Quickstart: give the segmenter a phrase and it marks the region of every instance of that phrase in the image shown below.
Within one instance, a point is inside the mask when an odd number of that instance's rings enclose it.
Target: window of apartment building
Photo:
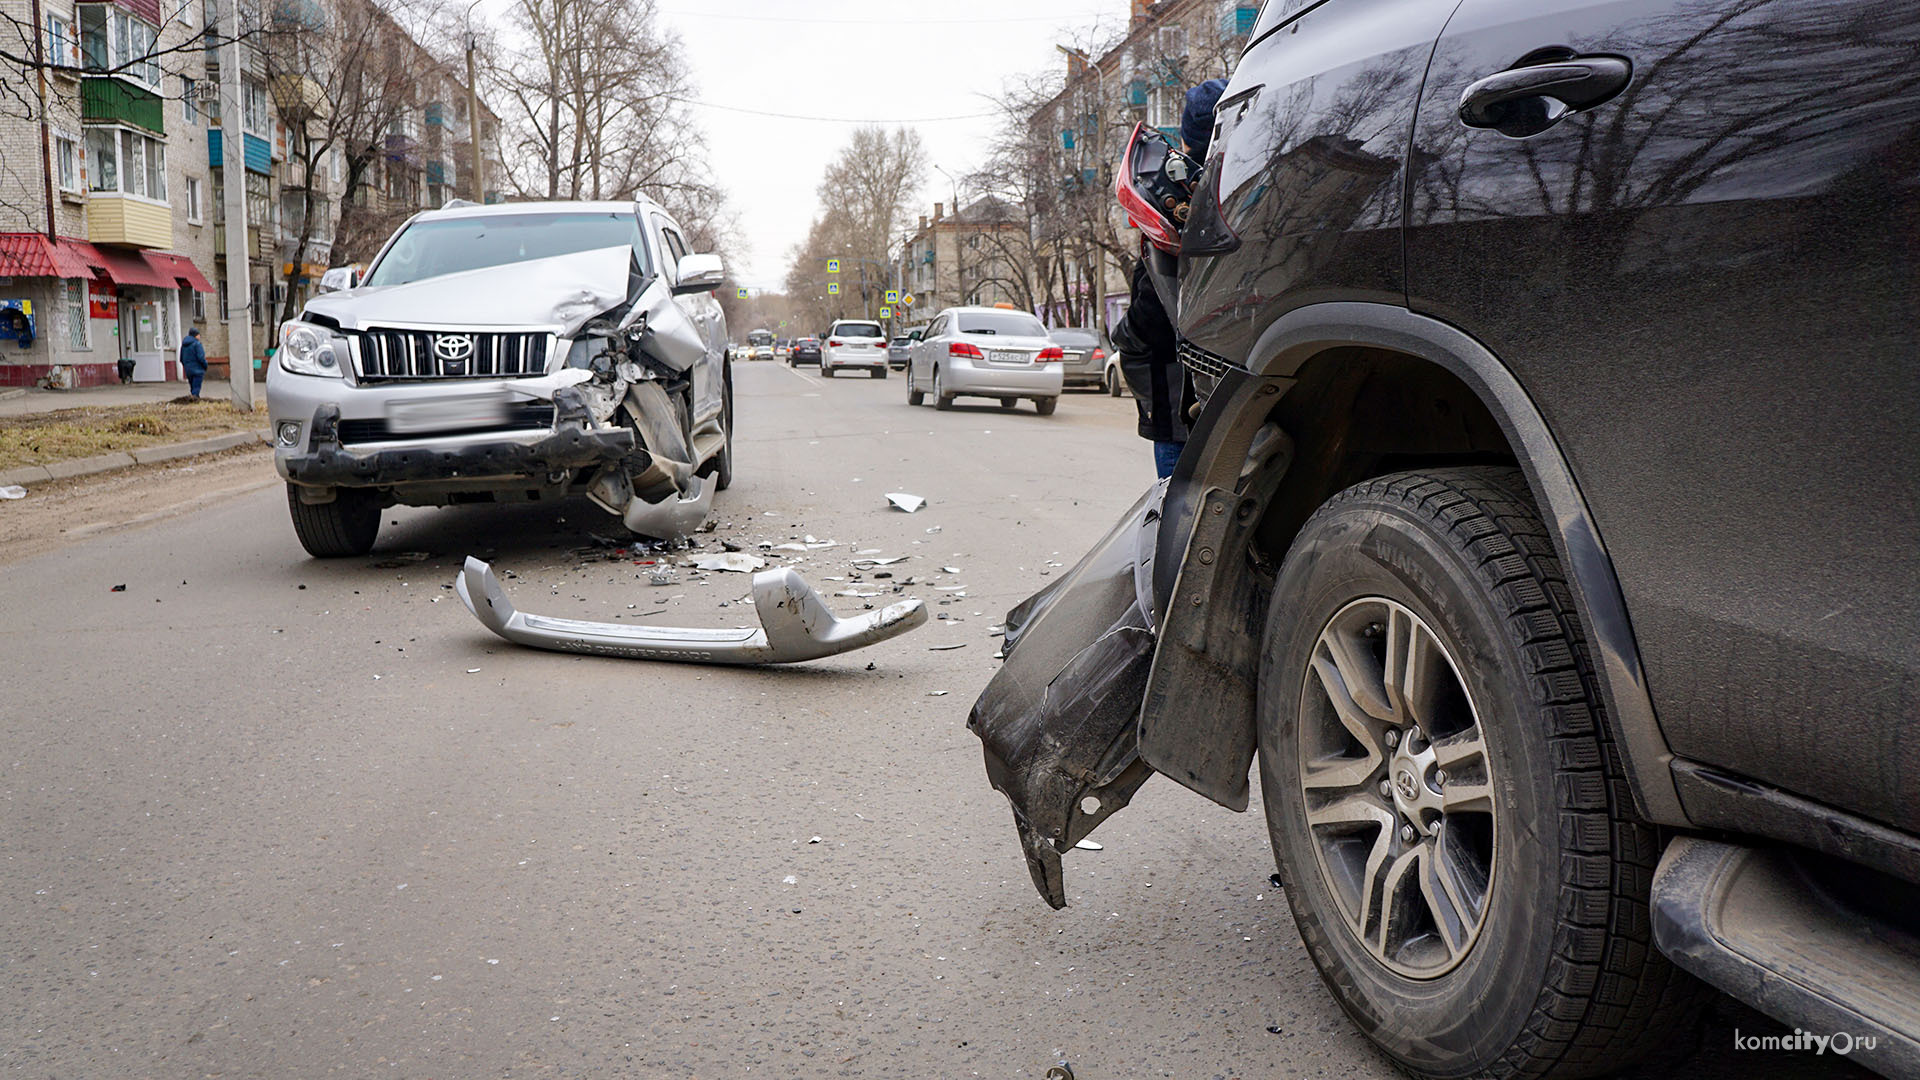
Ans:
[[[217,290],[219,322],[224,323],[230,321],[228,280],[222,276],[216,278],[215,283]]]
[[[198,87],[196,80],[182,76],[181,81],[182,86],[181,101],[182,121],[191,124],[198,122],[198,106],[196,98]]]
[[[53,135],[53,148],[58,185],[61,191],[78,193],[85,190],[84,156],[78,139],[72,135],[55,131]]]
[[[252,322],[257,325],[262,323],[263,307],[261,296],[261,288],[259,283],[249,283],[248,304]]]
[[[159,64],[155,51],[157,28],[122,9],[102,4],[83,4],[78,8],[80,39],[85,67],[89,70],[114,73],[158,92],[160,82]]]
[[[53,66],[61,68],[78,68],[82,65],[78,29],[73,20],[63,15],[49,14],[47,18],[48,60]]]
[[[86,131],[86,157],[92,164],[89,174],[91,190],[98,192],[120,192],[160,201],[167,199],[164,142],[125,128],[93,127]]]
[[[333,183],[338,184],[344,179],[344,154],[336,147],[329,153],[330,165],[330,178]]]
[[[191,224],[200,224],[204,221],[203,198],[203,186],[201,178],[189,176],[185,181],[185,196],[187,221]]]
[[[249,80],[244,83],[243,94],[243,131],[262,137],[269,137],[271,133],[271,118],[268,106],[266,90],[262,84]]]
[[[59,286],[61,305],[65,313],[68,342],[69,347],[74,350],[85,351],[91,350],[91,329],[86,282],[81,279],[60,279]]]
[[[191,316],[194,322],[205,322],[207,317],[206,310],[205,293],[195,290],[191,290]]]

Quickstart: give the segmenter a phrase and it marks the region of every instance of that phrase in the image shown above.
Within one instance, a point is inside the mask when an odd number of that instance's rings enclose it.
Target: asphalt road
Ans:
[[[688,575],[664,588],[594,543],[614,522],[589,504],[394,511],[372,558],[320,563],[300,551],[264,457],[254,488],[125,528],[92,529],[0,574],[0,1074],[41,1077],[1037,1076],[1066,1059],[1078,1077],[1392,1077],[1323,991],[1274,889],[1264,825],[1158,780],[1095,836],[1106,850],[1068,856],[1069,910],[1051,912],[1029,884],[1004,800],[987,786],[965,712],[995,667],[990,626],[1089,546],[1152,479],[1149,447],[1133,435],[1131,402],[1076,393],[1051,418],[981,406],[909,409],[902,378],[831,380],[760,362],[738,371],[738,480],[719,500],[719,541],[838,540],[798,562],[818,586],[871,591],[906,578],[942,620],[864,652],[779,670],[715,669],[529,652],[487,636],[449,590],[463,555],[491,558],[522,609],[571,617],[719,627],[752,620],[744,574]],[[1732,1026],[1765,1023],[1729,1008],[1706,1034],[1690,1076],[1829,1075],[1817,1064],[1728,1052]],[[832,582],[865,549],[909,557],[888,580]],[[911,516],[886,506],[892,490],[931,500]]]

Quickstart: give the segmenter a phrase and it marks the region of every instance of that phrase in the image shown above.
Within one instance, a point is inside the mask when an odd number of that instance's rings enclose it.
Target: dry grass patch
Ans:
[[[0,418],[0,470],[22,465],[37,465],[113,452],[194,440],[239,431],[255,430],[265,425],[263,413],[239,414],[226,402],[205,401],[196,403],[173,402],[116,406],[84,407]]]

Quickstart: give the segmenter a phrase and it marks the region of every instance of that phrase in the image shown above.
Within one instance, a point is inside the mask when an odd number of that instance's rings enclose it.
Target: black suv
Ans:
[[[818,339],[811,337],[794,338],[786,358],[790,367],[796,367],[803,363],[808,363],[818,366],[821,358],[821,347]]]
[[[1397,1063],[1423,1077],[1587,1076],[1631,1064],[1691,1021],[1711,985],[1890,1075],[1920,1076],[1920,383],[1920,6],[1888,0],[1461,0],[1267,0],[1225,95],[1179,258],[1156,258],[1203,407],[1175,475],[1068,577],[1012,613],[1005,666],[974,709],[993,782],[1010,796],[1036,885],[1064,904],[1060,857],[1158,771],[1232,809],[1246,809],[1256,754],[1271,841],[1303,943],[1341,1007]]]

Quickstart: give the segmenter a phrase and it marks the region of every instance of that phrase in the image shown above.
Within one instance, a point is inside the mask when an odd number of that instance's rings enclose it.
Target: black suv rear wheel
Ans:
[[[1428,1078],[1586,1076],[1625,1066],[1697,1016],[1701,986],[1672,967],[1652,946],[1647,904],[1659,838],[1634,818],[1563,573],[1517,469],[1463,468],[1391,475],[1350,488],[1323,505],[1301,530],[1278,575],[1267,620],[1259,705],[1261,774],[1270,834],[1301,936],[1330,990],[1367,1035],[1406,1068]]]

